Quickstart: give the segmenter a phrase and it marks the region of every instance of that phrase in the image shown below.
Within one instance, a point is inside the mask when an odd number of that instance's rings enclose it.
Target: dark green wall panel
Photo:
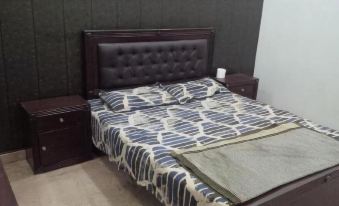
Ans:
[[[2,151],[6,149],[11,147],[11,142],[9,136],[10,127],[9,120],[7,92],[6,71],[5,72],[4,58],[2,50],[2,32],[0,27],[0,97],[1,95],[0,102],[0,151]],[[1,10],[0,12],[0,17],[1,15]],[[0,6],[2,6],[1,3]]]
[[[118,1],[120,0],[92,0],[92,28],[95,29],[109,29],[116,28],[118,24]]]
[[[254,68],[255,58],[256,54],[257,42],[259,36],[259,32],[256,32],[260,25],[261,20],[262,8],[263,1],[259,0],[250,0],[252,1],[244,0],[234,1],[233,21],[236,19],[238,23],[233,26],[231,38],[235,45],[234,48],[237,48],[237,52],[236,57],[237,61],[235,65],[235,69],[240,72],[246,73],[253,74],[253,70],[249,70],[248,68]]]
[[[184,19],[181,19],[179,14],[180,8],[180,4],[181,0],[163,0],[162,13],[162,27],[165,28],[167,27],[172,28],[179,28],[182,23],[181,21],[184,21]]]
[[[143,28],[161,28],[162,24],[162,11],[163,1],[165,0],[141,0],[140,19],[140,27]]]
[[[35,99],[39,97],[38,75],[36,67],[35,55],[34,32],[33,28],[32,9],[31,2],[26,0],[17,0],[13,1],[3,1],[2,20],[1,28],[2,34],[2,49],[5,63],[8,103],[7,107],[9,114],[9,121],[10,127],[7,138],[8,138],[8,146],[5,150],[10,150],[23,147],[24,145],[22,129],[22,120],[19,108],[19,102],[28,99]]]
[[[37,52],[37,56],[39,73],[40,95],[42,97],[47,97],[65,95],[68,93],[68,83],[67,85],[68,71],[66,61],[66,51],[64,23],[63,0],[54,1],[56,0],[33,0],[35,29],[35,33]]]
[[[199,16],[198,23],[197,27],[208,27],[215,26],[216,18],[218,15],[216,15],[217,13],[216,14],[217,5],[215,0],[196,0],[196,3],[198,7],[198,12]],[[218,16],[222,16],[222,14],[218,14],[220,15]]]
[[[0,16],[1,20],[0,35],[0,93],[2,97],[0,101],[0,152],[23,148],[24,144],[22,129],[22,115],[19,109],[19,102],[26,100],[71,94],[82,94],[82,42],[81,31],[87,29],[114,29],[159,28],[208,27],[214,27],[216,32],[213,67],[230,66],[234,72],[253,73],[261,16],[263,0],[0,0]]]
[[[122,29],[129,28],[133,28],[137,29],[140,28],[141,6],[141,4],[140,0],[119,0],[118,3],[118,19],[119,19],[118,23],[118,27]]]
[[[216,17],[214,26],[216,30],[215,40],[214,61],[214,66],[219,67],[233,66],[233,57],[236,52],[237,48],[231,47],[234,43],[232,39],[231,40],[233,25],[234,27],[233,18],[233,14],[232,14],[234,7],[234,2],[236,1],[230,0],[216,0],[216,14],[218,14]]]
[[[22,0],[17,0],[13,1],[5,1],[3,4],[3,11],[1,28],[3,41],[2,50],[5,56],[5,62],[7,74],[8,89],[10,93],[9,96],[11,102],[21,99],[25,99],[34,97],[38,97],[38,80],[35,57],[35,50],[34,35],[32,13],[32,9],[30,1]]]
[[[177,22],[179,23],[178,26],[181,27],[186,27],[186,25],[190,25],[190,27],[198,27],[199,23],[199,15],[200,17],[199,10],[199,4],[197,4],[197,0],[187,0],[183,1],[178,1],[178,10],[176,13],[176,17],[179,21]]]
[[[82,92],[82,71],[81,69],[83,64],[82,57],[81,45],[82,43],[81,32],[86,29],[91,28],[91,0],[68,0],[64,2],[65,31],[66,43],[66,54],[68,73],[68,94],[78,94]]]

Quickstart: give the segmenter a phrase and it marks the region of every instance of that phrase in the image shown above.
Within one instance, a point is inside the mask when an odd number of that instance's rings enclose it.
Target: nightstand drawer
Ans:
[[[79,156],[84,152],[82,144],[84,144],[82,138],[85,134],[83,128],[80,126],[74,126],[68,128],[51,132],[47,132],[39,134],[40,156],[42,166],[46,166],[57,163],[64,160]]]
[[[254,85],[242,85],[244,86],[229,87],[229,90],[240,95],[250,98],[253,98],[254,94]]]
[[[54,130],[56,130],[68,127],[73,126],[82,122],[82,120],[84,113],[83,111],[71,111],[73,112],[68,112],[59,114],[55,114],[50,116],[46,116],[38,117],[37,120],[37,128],[38,132],[44,132]]]
[[[90,130],[90,118],[91,116],[88,103],[86,100],[79,96],[75,95],[76,96],[67,96],[22,102],[21,105],[25,113],[25,131],[27,131],[27,139],[26,158],[33,170],[35,174],[48,171],[88,160],[92,158],[92,152],[91,154],[92,144]]]
[[[244,74],[239,74],[233,74],[227,75],[223,78],[216,79],[217,81],[226,86],[229,90],[242,96],[244,96],[250,98],[254,100],[256,99],[259,80],[260,79]]]

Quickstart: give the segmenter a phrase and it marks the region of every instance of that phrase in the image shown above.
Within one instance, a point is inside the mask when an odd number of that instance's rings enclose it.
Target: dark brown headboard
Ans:
[[[85,55],[85,92],[88,99],[96,97],[99,89],[110,90],[118,88],[152,84],[156,82],[172,82],[190,79],[194,79],[207,76],[211,73],[212,64],[214,33],[212,28],[204,28],[202,29],[171,29],[149,30],[120,30],[102,31],[90,30],[84,31]]]

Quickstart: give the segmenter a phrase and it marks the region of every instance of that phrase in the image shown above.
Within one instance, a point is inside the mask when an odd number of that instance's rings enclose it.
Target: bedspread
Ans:
[[[110,159],[126,170],[136,181],[138,185],[144,186],[151,192],[165,205],[227,205],[231,203],[229,199],[218,194],[185,169],[178,164],[177,160],[170,155],[173,150],[190,148],[196,146],[206,145],[227,139],[235,138],[242,134],[271,126],[273,124],[279,124],[298,121],[305,126],[335,138],[339,138],[339,132],[322,126],[316,125],[309,121],[298,117],[288,112],[276,109],[268,105],[242,97],[230,92],[217,94],[202,100],[197,100],[181,105],[176,105],[159,106],[130,112],[114,113],[99,99],[90,100],[92,115],[92,136],[95,146],[108,155]]]

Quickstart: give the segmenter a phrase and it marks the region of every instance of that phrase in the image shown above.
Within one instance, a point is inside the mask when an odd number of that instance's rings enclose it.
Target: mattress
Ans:
[[[298,122],[304,126],[335,138],[339,138],[339,132],[313,123],[288,112],[274,108],[269,105],[240,96],[230,92],[226,93],[220,93],[205,99],[192,101],[183,105],[178,104],[168,105],[121,113],[114,113],[99,99],[90,100],[92,119],[92,136],[94,145],[109,156],[110,160],[115,162],[129,174],[138,184],[154,194],[159,201],[166,205],[228,205],[232,203],[228,198],[220,195],[201,181],[187,170],[178,164],[177,160],[170,155],[173,150],[184,149],[210,144],[228,139],[236,138],[241,135],[249,132],[259,130],[277,124],[293,122]]]

